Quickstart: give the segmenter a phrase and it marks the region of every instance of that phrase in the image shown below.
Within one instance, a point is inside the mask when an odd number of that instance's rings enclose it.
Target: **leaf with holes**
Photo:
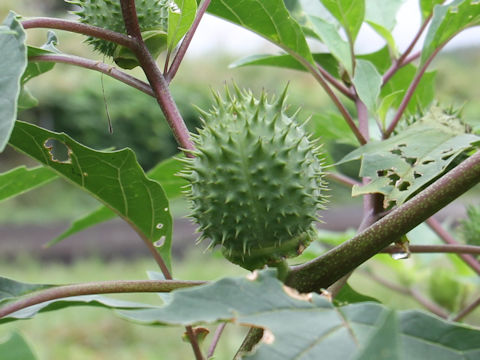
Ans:
[[[457,0],[445,5],[438,5],[434,8],[433,15],[424,43],[421,56],[421,64],[424,64],[434,53],[439,48],[440,48],[456,35],[465,29],[473,26],[480,25],[480,1],[474,0]]]
[[[2,152],[6,146],[14,126],[17,115],[17,107],[21,86],[21,78],[27,63],[27,51],[24,43],[25,39],[25,33],[15,14],[11,12],[0,27],[0,47],[2,50],[2,57],[0,63],[0,152]]]
[[[208,8],[208,12],[214,15],[234,23],[254,32],[262,36],[296,57],[300,57],[313,64],[313,59],[304,35],[300,26],[292,17],[286,8],[283,0],[245,0],[241,1],[235,0],[212,0]]]
[[[0,175],[0,201],[2,201],[21,194],[50,182],[57,178],[57,175],[51,170],[43,166],[28,169],[24,166],[21,166],[1,174]]]
[[[188,184],[183,178],[176,176],[184,167],[183,163],[179,160],[179,156],[176,156],[169,159],[162,161],[147,173],[149,178],[160,183],[168,199],[171,200],[180,196],[181,195],[183,186]],[[48,243],[47,246],[52,246],[58,243],[64,239],[76,233],[114,218],[118,215],[109,208],[105,206],[100,206],[100,207],[73,222],[69,228],[60,235]]]
[[[169,267],[172,230],[172,219],[169,209],[168,200],[160,184],[147,178],[137,161],[133,152],[129,148],[118,151],[96,151],[86,147],[75,141],[66,134],[51,132],[27,123],[17,121],[9,143],[15,148],[40,162],[68,180],[91,194],[115,212],[131,225],[144,240],[153,243],[160,241],[164,244],[157,249]]]
[[[316,294],[299,294],[294,290],[283,285],[275,276],[276,271],[263,271],[256,274],[255,280],[244,278],[225,278],[210,284],[189,289],[173,291],[168,303],[164,306],[146,310],[118,311],[120,315],[130,320],[144,324],[189,325],[227,321],[237,324],[264,328],[264,335],[260,344],[251,354],[244,354],[244,359],[267,359],[271,360],[292,359],[380,359],[382,357],[367,357],[373,354],[393,354],[397,357],[387,357],[383,359],[419,359],[434,360],[442,358],[455,359],[473,359],[480,355],[480,330],[445,321],[419,311],[395,311],[377,303],[358,303],[336,308],[323,297]]]
[[[480,142],[480,136],[465,133],[465,128],[456,116],[447,114],[439,108],[433,106],[429,113],[397,135],[381,142],[373,142],[359,148],[346,156],[340,163],[358,159],[362,160],[360,172],[360,176],[372,179],[366,186],[353,186],[352,195],[355,196],[370,193],[380,193],[385,195],[385,205],[389,206],[392,202],[400,205],[443,173],[456,157]]]

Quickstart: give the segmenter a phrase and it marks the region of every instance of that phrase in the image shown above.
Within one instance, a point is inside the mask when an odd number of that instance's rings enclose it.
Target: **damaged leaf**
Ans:
[[[455,115],[450,115],[437,107],[432,107],[429,113],[399,134],[381,142],[372,142],[355,150],[339,162],[342,163],[353,160],[361,159],[360,177],[368,177],[372,180],[366,185],[353,187],[351,195],[355,196],[370,193],[380,193],[385,195],[385,206],[393,204],[399,205],[443,173],[456,157],[473,146],[480,142],[480,136],[466,133],[465,127]]]
[[[17,121],[9,143],[14,148],[28,155],[71,182],[92,195],[130,224],[142,238],[154,243],[163,237],[164,241],[162,246],[156,247],[169,267],[172,231],[172,218],[170,213],[168,200],[163,189],[159,183],[148,178],[138,163],[132,150],[126,149],[115,151],[96,151],[80,144],[66,134],[51,132],[36,126],[23,122]]]

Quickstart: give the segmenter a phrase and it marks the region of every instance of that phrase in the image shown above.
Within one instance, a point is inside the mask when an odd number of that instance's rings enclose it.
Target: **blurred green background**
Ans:
[[[98,73],[57,64],[54,70],[31,82],[28,86],[41,103],[38,107],[20,113],[19,118],[53,130],[66,132],[78,141],[96,149],[132,147],[145,171],[179,151],[158,106],[152,98]],[[191,349],[181,339],[183,329],[139,326],[120,320],[106,310],[81,308],[40,315],[32,320],[5,325],[0,328],[0,339],[10,331],[18,329],[27,339],[41,359],[184,359],[191,357]],[[218,90],[232,81],[257,93],[264,89],[271,93],[279,93],[290,81],[289,102],[293,108],[302,107],[301,117],[305,119],[313,114],[335,111],[316,81],[303,73],[272,68],[244,68],[231,70],[227,67],[235,58],[227,54],[212,54],[201,58],[191,58],[183,64],[172,84],[172,93],[191,132],[199,125],[197,107],[209,109],[211,88]],[[352,287],[399,309],[421,307],[409,297],[395,293],[373,281],[366,271],[380,272],[396,283],[415,287],[452,311],[479,292],[472,284],[473,275],[457,261],[440,255],[422,255],[399,265],[383,255],[352,278]],[[27,282],[66,283],[85,281],[146,278],[145,270],[155,270],[154,261],[143,257],[119,257],[106,261],[100,252],[97,257],[78,258],[67,263],[62,259],[40,262],[38,254],[29,252],[19,242],[17,256],[7,258],[0,253],[0,275]],[[35,224],[44,227],[63,225],[94,209],[98,202],[65,182],[58,180],[39,189],[0,204],[0,242],[6,228],[28,228]],[[480,49],[467,48],[441,54],[433,66],[437,71],[437,97],[441,104],[462,107],[465,120],[475,126],[480,112]],[[175,277],[185,279],[213,279],[224,276],[246,274],[243,270],[210,253],[205,253],[191,241],[175,262]],[[69,6],[61,0],[27,1],[1,0],[0,17],[4,17],[10,8],[25,16],[43,15],[64,17]],[[448,298],[455,297],[455,304],[442,300],[442,294],[433,294],[432,269],[454,269],[462,276],[439,285],[450,284]],[[91,52],[80,36],[57,32],[60,42],[58,47],[64,52],[99,59],[98,55]],[[218,359],[228,358],[240,343],[245,330],[229,325],[218,351]],[[331,183],[330,211],[347,204],[358,205],[358,198],[352,204],[348,189]],[[34,165],[32,161],[8,148],[0,157],[0,172],[21,164]],[[28,31],[29,43],[39,46],[45,41],[46,30]],[[414,235],[423,243],[436,242],[429,229],[419,228]],[[140,301],[159,302],[155,295],[133,295],[120,297]],[[179,218],[187,213],[185,202],[177,201],[173,207],[174,215]],[[351,149],[344,146],[327,144],[327,148],[336,152],[336,159]],[[468,318],[468,322],[480,325],[480,314],[478,310]],[[113,124],[113,135],[108,132],[108,117]],[[315,256],[315,249],[303,257]],[[138,70],[133,75],[144,78]],[[456,219],[447,218],[453,225]]]

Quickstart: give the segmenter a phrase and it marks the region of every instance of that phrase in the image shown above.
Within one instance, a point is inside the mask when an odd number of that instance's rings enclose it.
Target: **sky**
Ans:
[[[276,47],[257,35],[247,30],[207,14],[203,19],[193,39],[188,53],[189,57],[205,56],[212,52],[218,53],[219,50],[235,56],[244,56],[261,53],[273,53],[281,51]],[[404,50],[415,35],[420,25],[420,12],[418,6],[418,0],[407,0],[399,10],[397,17],[397,24],[393,32],[395,39],[400,50]],[[364,53],[375,51],[383,46],[384,42],[369,26],[364,24],[358,37],[356,45],[357,51]],[[456,48],[475,45],[480,47],[480,26],[463,31],[446,46],[445,51],[451,50]]]

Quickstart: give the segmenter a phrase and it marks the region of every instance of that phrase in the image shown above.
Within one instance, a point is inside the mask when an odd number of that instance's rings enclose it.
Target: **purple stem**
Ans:
[[[207,9],[210,3],[210,0],[204,0],[201,4],[197,11],[196,16],[191,27],[185,36],[176,54],[168,71],[165,75],[165,79],[169,84],[175,76],[185,55],[188,48],[201,20]]]
[[[114,78],[141,91],[150,96],[155,97],[155,96],[149,84],[119,70],[119,69],[99,61],[92,60],[76,56],[57,54],[49,54],[47,55],[39,55],[28,58],[30,62],[50,62],[63,63],[77,66],[88,69],[97,71]]]

